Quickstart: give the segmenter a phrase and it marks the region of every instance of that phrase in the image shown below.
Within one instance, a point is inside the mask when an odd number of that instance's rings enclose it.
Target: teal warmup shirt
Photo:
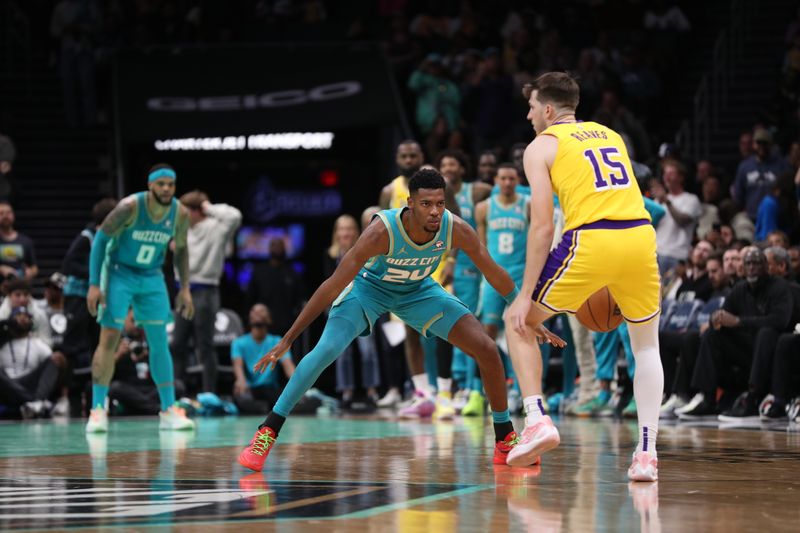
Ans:
[[[461,214],[461,218],[471,226],[475,230],[477,225],[474,215],[474,208],[473,183],[462,183],[461,190],[455,195],[456,201],[459,207]],[[464,269],[476,270],[475,266],[467,254],[459,252],[456,257],[456,266],[459,270]]]
[[[247,381],[249,387],[253,388],[266,386],[276,388],[280,387],[280,383],[278,375],[279,369],[277,366],[272,370],[268,370],[262,373],[254,373],[253,368],[256,363],[270,350],[279,343],[280,337],[268,334],[261,342],[257,342],[249,333],[236,338],[231,345],[231,359],[242,359],[245,369],[245,374]],[[291,357],[291,351],[288,351],[282,358],[287,357]]]
[[[114,239],[109,256],[110,264],[119,264],[141,270],[150,271],[160,270],[163,264],[166,250],[169,242],[174,236],[178,210],[178,201],[173,198],[170,208],[161,221],[156,222],[151,219],[146,207],[145,199],[148,192],[138,192],[135,196],[137,203],[137,217],[134,224],[124,230],[119,236]]]
[[[376,214],[387,228],[389,235],[389,248],[387,254],[371,258],[357,275],[384,291],[406,294],[415,291],[423,280],[429,277],[436,269],[443,255],[452,247],[452,215],[448,210],[444,211],[439,230],[431,240],[421,245],[414,243],[406,233],[401,220],[402,213],[407,207],[382,211]]]
[[[487,247],[491,257],[502,267],[507,270],[524,270],[526,255],[527,236],[529,223],[524,209],[530,197],[517,193],[517,200],[509,206],[502,205],[499,201],[499,195],[491,195],[487,215]]]

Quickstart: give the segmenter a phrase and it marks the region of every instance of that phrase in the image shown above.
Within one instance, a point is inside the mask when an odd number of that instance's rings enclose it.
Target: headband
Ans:
[[[148,183],[150,183],[161,178],[170,178],[174,180],[176,179],[176,174],[174,170],[169,168],[161,168],[153,171],[148,175]]]

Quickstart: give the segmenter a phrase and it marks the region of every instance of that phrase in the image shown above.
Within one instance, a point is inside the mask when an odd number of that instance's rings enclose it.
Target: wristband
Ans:
[[[518,295],[519,293],[519,289],[515,286],[513,290],[508,294],[504,296],[504,298],[507,304],[512,304],[515,299]]]

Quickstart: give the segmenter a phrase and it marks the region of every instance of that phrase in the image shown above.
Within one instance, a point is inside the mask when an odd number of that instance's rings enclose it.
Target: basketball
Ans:
[[[587,328],[596,332],[606,332],[614,330],[619,326],[623,319],[620,310],[607,287],[603,287],[588,298],[578,310],[576,314],[577,319]]]

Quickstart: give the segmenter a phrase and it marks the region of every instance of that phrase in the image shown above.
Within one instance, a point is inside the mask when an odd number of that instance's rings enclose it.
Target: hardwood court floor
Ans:
[[[800,520],[800,432],[784,426],[773,432],[665,425],[659,434],[660,482],[629,484],[625,475],[636,434],[636,424],[609,420],[558,420],[563,445],[545,456],[542,467],[518,468],[491,465],[491,430],[483,421],[467,420],[434,424],[378,419],[292,417],[287,423],[262,475],[249,473],[235,462],[237,453],[253,434],[258,418],[201,419],[194,433],[159,433],[155,419],[112,419],[110,435],[85,437],[82,422],[33,422],[0,424],[0,531],[90,529],[199,531],[332,532],[364,532],[649,531],[798,531]]]

